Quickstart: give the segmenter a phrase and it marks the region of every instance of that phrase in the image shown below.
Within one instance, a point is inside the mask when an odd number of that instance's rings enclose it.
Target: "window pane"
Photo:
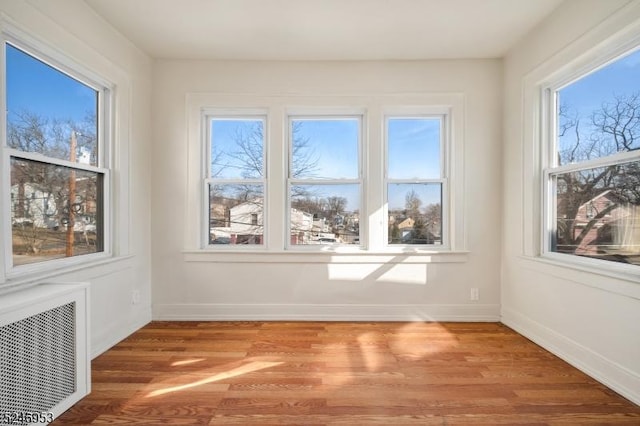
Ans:
[[[426,183],[422,184],[388,184],[388,191],[389,214],[388,223],[388,244],[421,244],[438,245],[442,244],[442,185],[438,183]]]
[[[264,176],[264,121],[257,119],[212,119],[211,124],[211,178],[226,179],[260,178]]]
[[[312,185],[296,185],[291,188],[290,232],[291,244],[296,245],[319,244],[359,244],[360,185],[356,184],[333,185],[323,184],[316,184]]]
[[[557,222],[557,229],[552,251],[640,265],[640,161],[625,164],[594,168],[580,171],[555,175],[556,191],[555,205]]]
[[[76,80],[56,69],[38,60],[19,49],[6,44],[6,65],[7,143],[9,147],[26,152],[35,152],[51,157],[86,164],[97,165],[98,146],[97,139],[97,117],[98,91]]]
[[[440,149],[441,143],[441,120],[436,118],[411,119],[407,118],[394,118],[388,120],[387,135],[388,177],[394,179],[436,179],[441,177],[441,168],[440,164],[441,156]]]
[[[263,185],[255,184],[217,184],[209,186],[209,219],[210,223],[209,230],[209,244],[229,244],[258,245],[263,244],[264,223],[263,206]]]
[[[638,76],[640,72],[640,50],[618,60],[599,70],[580,79],[557,92],[558,144],[558,159],[559,165],[569,164],[610,155],[619,152],[631,151],[640,148],[640,80]]]
[[[290,176],[294,178],[340,179],[345,178],[358,179],[359,162],[358,158],[360,123],[359,119],[351,119],[296,119],[291,121],[292,145],[292,152]]]
[[[102,174],[15,158],[11,158],[11,206],[13,262],[14,266],[103,251],[102,207],[103,178]]]

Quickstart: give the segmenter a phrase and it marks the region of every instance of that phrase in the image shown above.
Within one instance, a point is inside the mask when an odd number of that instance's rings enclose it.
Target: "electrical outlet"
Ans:
[[[471,288],[470,291],[470,300],[474,301],[478,301],[479,299],[479,288]]]
[[[131,299],[131,303],[134,305],[136,305],[140,303],[140,291],[136,289],[134,289],[133,291],[132,289]]]

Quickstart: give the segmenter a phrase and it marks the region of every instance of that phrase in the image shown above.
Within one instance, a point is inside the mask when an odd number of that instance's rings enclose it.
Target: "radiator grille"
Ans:
[[[48,412],[56,405],[75,392],[76,388],[75,317],[75,301],[34,315],[1,327],[0,332],[0,411],[9,412]]]

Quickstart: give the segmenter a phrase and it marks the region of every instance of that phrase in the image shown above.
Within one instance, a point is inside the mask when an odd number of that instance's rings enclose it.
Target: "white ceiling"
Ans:
[[[300,60],[364,60],[466,58],[494,58],[503,56],[509,48],[559,5],[564,0],[84,0],[100,15],[140,48],[155,58],[199,59]]]

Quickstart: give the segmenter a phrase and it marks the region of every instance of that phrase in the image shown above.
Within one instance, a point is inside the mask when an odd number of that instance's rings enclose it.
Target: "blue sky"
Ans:
[[[97,92],[93,89],[34,58],[9,44],[6,44],[6,76],[8,120],[15,118],[15,113],[22,111],[28,111],[51,119],[83,121],[88,112],[95,115],[97,108]]]
[[[594,72],[566,86],[558,91],[560,104],[569,107],[570,114],[577,114],[580,119],[582,134],[581,141],[586,141],[591,129],[590,115],[601,108],[603,104],[613,102],[615,96],[626,95],[640,92],[640,49],[601,68]],[[560,149],[573,146],[575,142],[575,133],[569,133],[565,138],[560,138]]]
[[[437,118],[389,118],[387,125],[387,131],[388,149],[387,153],[388,171],[388,177],[392,179],[437,179],[441,177],[440,168],[440,128],[441,120]]]
[[[587,116],[594,110],[600,107],[602,102],[612,99],[612,94],[623,94],[638,91],[640,87],[640,49],[568,85],[560,90],[560,102],[567,104],[583,116]]]
[[[359,145],[360,121],[356,119],[348,119],[304,120],[293,120],[293,124],[297,129],[293,142],[294,146],[301,141],[307,144],[307,152],[313,160],[317,160],[317,165],[314,172],[300,176],[300,178],[333,179],[357,179],[359,163]],[[293,168],[296,169],[296,158],[293,158]]]

